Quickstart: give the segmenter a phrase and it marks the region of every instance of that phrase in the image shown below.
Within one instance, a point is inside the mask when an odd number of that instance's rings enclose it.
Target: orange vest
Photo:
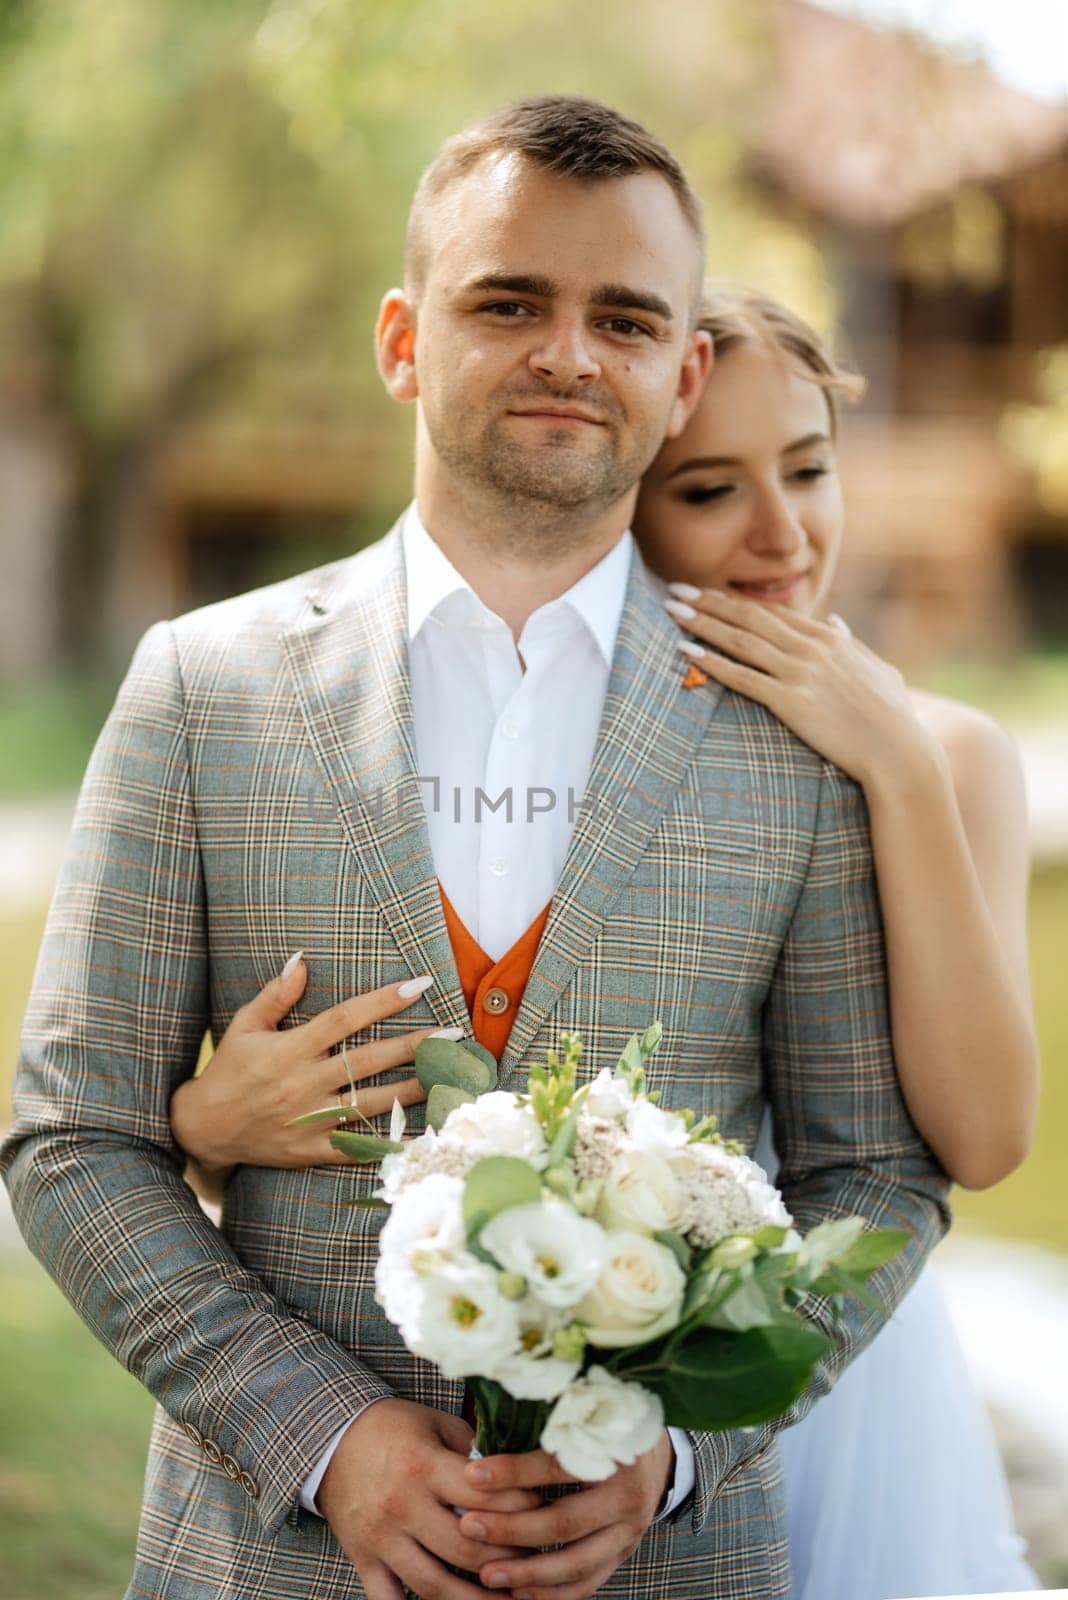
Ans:
[[[528,981],[543,930],[548,917],[551,900],[528,928],[500,959],[494,962],[468,931],[439,882],[439,889],[449,936],[475,1039],[499,1060],[504,1050]]]

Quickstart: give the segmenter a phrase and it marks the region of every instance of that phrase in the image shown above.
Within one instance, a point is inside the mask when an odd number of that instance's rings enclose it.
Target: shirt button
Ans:
[[[489,869],[492,875],[498,878],[506,876],[509,870],[507,861],[502,858],[496,858],[490,862]]]
[[[513,718],[508,718],[501,722],[500,729],[501,733],[505,738],[514,739],[519,735],[519,725]]]
[[[492,987],[485,994],[482,1001],[482,1006],[484,1010],[492,1015],[500,1015],[507,1009],[510,1003],[510,999],[506,991],[498,987]]]

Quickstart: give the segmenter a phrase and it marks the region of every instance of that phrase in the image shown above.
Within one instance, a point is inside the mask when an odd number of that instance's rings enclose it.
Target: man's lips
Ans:
[[[599,426],[603,425],[602,419],[574,408],[559,409],[543,406],[529,408],[510,408],[508,415],[555,423],[591,425]]]

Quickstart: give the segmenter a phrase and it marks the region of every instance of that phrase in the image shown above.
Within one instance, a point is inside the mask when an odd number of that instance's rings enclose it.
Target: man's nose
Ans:
[[[751,548],[764,554],[790,556],[805,546],[807,537],[804,527],[785,496],[777,492],[770,492],[761,498],[749,532],[748,542]]]
[[[542,377],[563,385],[596,380],[600,375],[600,365],[592,349],[588,329],[580,319],[557,319],[546,327],[543,337],[531,353],[530,360],[531,369]]]

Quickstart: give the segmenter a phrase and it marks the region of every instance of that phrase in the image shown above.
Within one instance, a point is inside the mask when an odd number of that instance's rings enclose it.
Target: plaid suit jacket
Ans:
[[[458,1411],[461,1389],[406,1352],[373,1300],[378,1216],[344,1204],[377,1182],[370,1169],[238,1170],[227,1189],[221,1233],[199,1212],[167,1122],[170,1093],[192,1071],[206,1026],[216,1034],[297,947],[307,951],[310,979],[295,1022],[348,995],[430,970],[435,987],[377,1032],[469,1023],[442,915],[413,755],[403,564],[398,532],[348,561],[152,628],[143,640],[88,768],[31,993],[11,1131],[1,1157],[24,1235],[94,1332],[158,1397],[131,1597],[301,1600],[362,1591],[326,1525],[298,1509],[298,1489],[333,1434],[362,1402],[391,1393]],[[895,1077],[886,1006],[884,956],[864,805],[858,788],[758,705],[715,686],[683,691],[674,626],[663,616],[654,582],[634,559],[588,791],[500,1075],[509,1084],[566,1029],[582,1034],[589,1072],[613,1061],[629,1034],[659,1015],[667,1032],[657,1071],[666,1102],[718,1113],[724,1132],[754,1144],[763,1105],[770,1098],[785,1198],[802,1230],[836,1213],[909,1229],[914,1244],[872,1281],[888,1315],[947,1222],[944,1179],[905,1113]],[[882,1318],[851,1305],[808,1395],[774,1426],[696,1438],[697,1486],[691,1504],[649,1533],[603,1594],[763,1600],[790,1593],[776,1429],[796,1420],[878,1328]]]

